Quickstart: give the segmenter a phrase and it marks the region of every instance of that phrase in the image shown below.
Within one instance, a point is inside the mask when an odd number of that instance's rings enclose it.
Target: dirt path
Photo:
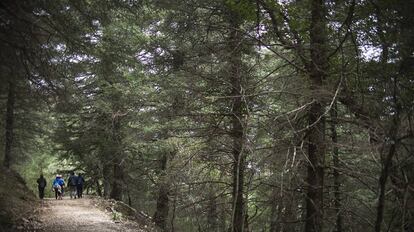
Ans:
[[[87,198],[77,199],[69,199],[66,196],[63,200],[47,199],[44,200],[40,214],[40,218],[42,230],[48,232],[53,232],[57,231],[62,232],[84,232],[82,231],[90,232],[94,232],[131,231],[142,231],[137,224],[130,222],[124,222],[116,223],[112,221],[110,215],[97,207],[92,199]]]

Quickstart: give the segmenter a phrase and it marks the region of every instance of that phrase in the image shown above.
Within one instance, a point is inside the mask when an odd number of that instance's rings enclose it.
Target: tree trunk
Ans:
[[[111,198],[117,200],[122,200],[124,174],[122,166],[122,140],[120,132],[121,128],[121,124],[120,117],[115,113],[113,113],[112,128],[113,158],[112,160],[113,172],[112,187],[110,195]],[[119,110],[114,110],[116,112]]]
[[[220,201],[221,204],[219,206],[219,216],[218,214],[219,220],[219,231],[222,232],[228,232],[227,219],[226,221],[227,215],[227,211],[226,213],[227,208],[226,206],[227,204],[226,199],[224,196]]]
[[[325,29],[326,25],[324,21],[324,0],[313,0],[311,7],[311,20],[310,39],[311,61],[309,69],[310,73],[310,89],[313,93],[314,102],[311,106],[308,115],[308,124],[309,128],[308,135],[308,154],[309,162],[307,170],[307,181],[308,187],[306,195],[306,213],[305,232],[315,232],[322,231],[323,223],[323,195],[324,179],[325,145],[324,120],[324,106],[318,91],[321,86],[327,72],[327,60],[325,48],[326,44],[326,34]]]
[[[410,192],[409,191],[409,182],[407,174],[405,168],[401,165],[392,165],[392,169],[390,171],[390,175],[389,175],[391,183],[392,188],[398,204],[394,204],[394,209],[398,209],[397,212],[399,212],[397,217],[401,218],[399,224],[402,232],[406,232],[404,231],[408,230],[404,228],[410,228],[410,223],[414,221],[411,214],[406,212],[409,211],[408,205],[407,205]],[[411,153],[414,151],[410,151]]]
[[[172,203],[173,209],[172,207],[172,212],[170,213],[172,213],[171,217],[170,224],[171,229],[170,230],[171,232],[175,232],[175,228],[174,224],[176,216],[177,205],[178,191],[178,187],[176,184],[174,192],[174,199]]]
[[[337,104],[335,101],[333,108],[330,112],[331,114],[331,131],[332,141],[334,146],[333,151],[333,167],[334,189],[334,204],[336,216],[336,232],[342,232],[342,224],[341,201],[340,186],[341,180],[340,182],[339,163],[339,150],[337,144],[338,142],[336,126],[337,124]]]
[[[398,129],[398,114],[399,112],[396,93],[396,78],[398,77],[393,77],[394,82],[393,97],[395,110],[395,114],[391,116],[393,120],[389,133],[385,137],[389,137],[391,143],[389,146],[388,153],[384,160],[381,156],[382,166],[378,186],[379,188],[376,219],[374,232],[381,232],[381,229],[383,221],[383,217],[385,205],[385,193],[386,185],[390,170],[392,166],[392,160],[396,151],[396,137]],[[380,60],[382,66],[383,72],[381,73],[383,76],[387,75],[387,69],[386,69],[389,57],[389,49],[390,45],[387,41],[384,31],[385,31],[384,26],[383,18],[381,15],[380,9],[376,8],[375,14],[378,19],[377,25],[378,29],[378,35],[380,39],[381,43],[382,50]]]
[[[15,86],[12,80],[8,82],[9,85],[7,103],[6,115],[5,136],[5,153],[3,165],[7,168],[10,168],[11,161],[13,140],[14,118],[15,96]]]
[[[111,198],[117,200],[122,200],[123,188],[123,170],[118,159],[114,159],[113,164],[113,173],[114,177],[112,180],[112,187],[110,195]]]
[[[306,195],[306,213],[305,232],[315,232],[322,231],[323,209],[323,195],[324,173],[324,153],[322,149],[323,143],[324,142],[322,138],[323,134],[323,124],[319,122],[312,129],[309,135],[308,156],[310,164],[308,164],[307,173],[307,181],[308,187]],[[318,118],[322,116],[321,112],[322,106],[318,103],[312,106],[309,115],[309,124],[311,125],[315,123]]]
[[[104,164],[103,171],[103,185],[104,189],[103,194],[104,198],[106,198],[106,199],[110,197],[111,187],[112,178],[111,177],[112,175],[111,170],[111,166],[108,162],[107,164]]]
[[[243,87],[242,75],[241,70],[242,66],[241,53],[241,32],[239,31],[240,23],[238,13],[230,12],[230,27],[231,25],[229,40],[229,47],[230,79],[232,91],[230,92],[233,99],[232,106],[232,125],[231,134],[233,142],[232,152],[233,156],[233,180],[232,184],[233,188],[232,197],[233,204],[232,217],[232,232],[240,232],[244,231],[245,212],[244,193],[244,183],[245,161],[244,141],[245,137],[244,129],[244,121],[245,116],[243,110],[244,106],[242,101]]]
[[[207,231],[216,232],[218,231],[218,218],[217,205],[215,193],[215,189],[213,184],[212,183],[209,187],[208,198],[208,202],[207,221]]]
[[[389,175],[389,171],[392,164],[392,159],[395,153],[396,148],[396,144],[392,144],[389,149],[389,151],[385,160],[383,163],[383,167],[379,180],[379,194],[377,208],[377,213],[375,227],[375,232],[381,232],[381,228],[383,220],[384,209],[385,205],[385,193],[386,183]]]
[[[159,186],[158,198],[157,200],[156,211],[154,215],[154,222],[162,231],[166,231],[167,229],[167,223],[169,211],[169,186],[167,178],[167,175],[168,155],[165,151],[160,161],[161,171],[161,176]]]
[[[399,126],[399,109],[397,101],[396,91],[396,87],[394,86],[394,99],[396,107],[396,112],[394,116],[393,114],[393,119],[390,132],[388,133],[390,140],[385,142],[390,144],[389,145],[388,153],[386,157],[381,159],[382,161],[382,168],[380,176],[378,186],[379,184],[379,194],[377,208],[377,212],[375,226],[375,232],[380,232],[383,221],[383,217],[385,205],[385,192],[387,180],[392,166],[393,161],[392,161],[397,149],[397,134]]]
[[[280,220],[282,212],[282,210],[280,210],[284,207],[279,203],[281,203],[277,196],[277,191],[273,191],[273,195],[269,198],[269,202],[271,206],[270,221],[270,223],[269,228],[270,226],[269,232],[277,232],[281,230],[280,225],[281,224]]]
[[[102,197],[103,196],[100,184],[99,185],[99,180],[96,180],[96,189],[98,196]]]
[[[249,216],[247,211],[244,215],[244,232],[250,232],[249,225]]]
[[[125,187],[127,188],[127,192],[128,204],[131,208],[132,206],[132,200],[130,192],[130,189],[128,185]]]

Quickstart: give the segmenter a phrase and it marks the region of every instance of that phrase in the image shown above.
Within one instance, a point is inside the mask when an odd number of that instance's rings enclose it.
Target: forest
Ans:
[[[388,231],[414,232],[414,0],[83,0],[1,0],[0,8],[0,162],[5,168],[19,171],[33,191],[37,191],[36,180],[42,172],[50,183],[56,174],[81,173],[85,177],[87,193],[121,201],[149,215],[161,231],[251,232]]]

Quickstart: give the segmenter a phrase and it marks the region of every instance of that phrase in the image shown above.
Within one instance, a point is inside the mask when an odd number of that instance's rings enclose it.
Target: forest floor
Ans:
[[[80,231],[92,232],[129,231],[148,231],[150,230],[143,229],[142,226],[135,222],[118,218],[113,212],[106,211],[99,206],[95,199],[89,198],[75,199],[71,199],[65,196],[63,200],[47,199],[43,200],[38,218],[40,222],[41,231],[49,232],[53,232],[57,231],[62,232],[67,232],[71,231],[82,232]]]

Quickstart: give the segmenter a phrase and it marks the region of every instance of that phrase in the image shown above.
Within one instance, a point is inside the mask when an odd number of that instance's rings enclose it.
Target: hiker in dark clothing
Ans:
[[[80,174],[78,175],[77,186],[77,194],[78,198],[82,198],[83,190],[83,186],[85,181],[82,175]]]
[[[42,199],[44,198],[44,190],[47,184],[46,180],[43,176],[43,174],[41,174],[39,178],[37,180],[39,194],[39,198]]]
[[[77,186],[78,178],[73,171],[70,174],[70,176],[68,180],[67,184],[69,188],[69,192],[71,200],[74,197],[76,200],[76,190]]]

